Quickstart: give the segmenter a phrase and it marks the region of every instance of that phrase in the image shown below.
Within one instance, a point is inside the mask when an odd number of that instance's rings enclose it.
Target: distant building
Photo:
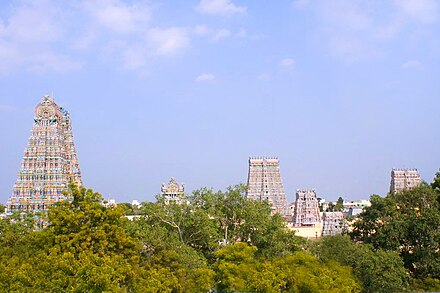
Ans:
[[[354,207],[350,208],[348,212],[348,216],[352,217],[356,217],[357,216],[363,212],[364,212],[364,209],[363,208],[359,208]]]
[[[174,178],[171,178],[168,184],[163,183],[161,189],[161,196],[165,199],[165,203],[168,204],[172,202],[179,204],[186,202],[185,196],[185,192],[184,183],[180,184],[176,182]]]
[[[398,192],[404,190],[411,190],[419,186],[422,182],[419,172],[415,169],[397,169],[393,168],[391,172],[390,192]]]
[[[317,222],[321,222],[319,210],[319,206],[317,196],[315,190],[311,189],[298,189],[296,193],[296,198],[295,207],[293,215],[293,223],[295,227],[309,226],[315,226]]]
[[[282,215],[289,215],[289,208],[286,195],[285,194],[280,173],[280,169],[279,160],[276,158],[261,157],[263,158],[250,158],[249,161],[248,180],[247,185],[248,186],[247,193],[247,197],[252,200],[263,201],[267,200],[272,205],[272,213],[279,213]]]
[[[141,205],[138,200],[133,200],[131,204],[133,207],[139,208],[140,204]]]
[[[325,212],[323,213],[323,217],[322,228],[323,226],[322,236],[331,236],[339,234],[341,234],[343,230],[347,225],[344,216],[345,215],[341,212]]]
[[[107,199],[109,200],[105,200],[103,204],[106,208],[115,207],[117,206],[116,200],[114,199]]]
[[[63,192],[67,189],[70,182],[82,185],[81,173],[74,144],[70,116],[68,112],[56,104],[51,97],[46,94],[35,108],[34,121],[18,174],[16,182],[13,188],[13,192],[7,203],[7,213],[11,213],[17,211],[45,211],[56,202],[67,199]]]

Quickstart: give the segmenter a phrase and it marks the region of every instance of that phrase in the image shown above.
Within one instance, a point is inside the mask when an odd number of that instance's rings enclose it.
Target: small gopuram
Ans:
[[[293,218],[295,227],[308,226],[314,226],[317,222],[321,222],[319,211],[319,206],[318,201],[315,190],[311,189],[298,189],[296,193],[296,199]]]
[[[289,215],[289,208],[280,173],[280,167],[278,158],[258,157],[260,158],[249,158],[248,182],[247,183],[247,198],[259,201],[268,201],[272,207],[272,213],[279,213],[282,215]]]
[[[72,129],[69,112],[57,105],[47,94],[35,108],[34,124],[33,124],[27,146],[25,150],[15,185],[13,187],[13,192],[7,203],[7,213],[11,213],[17,211],[45,211],[56,202],[61,200],[65,200],[66,196],[62,192],[67,189],[69,183],[72,182],[78,185],[82,185],[81,173],[74,144]]]
[[[161,196],[165,199],[165,203],[168,204],[170,203],[181,204],[186,202],[185,197],[185,192],[184,183],[180,184],[176,182],[174,178],[172,177],[169,182],[168,184],[163,183],[161,189]]]

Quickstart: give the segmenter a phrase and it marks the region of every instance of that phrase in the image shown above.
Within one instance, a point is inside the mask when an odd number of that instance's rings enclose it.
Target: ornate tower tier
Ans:
[[[280,213],[281,215],[285,215],[289,214],[289,210],[286,196],[284,190],[280,173],[279,159],[275,158],[268,158],[264,157],[262,158],[250,158],[249,162],[248,185],[247,196],[249,199],[262,201],[267,200],[272,206],[273,213]]]
[[[7,212],[22,211],[44,211],[55,202],[66,199],[62,192],[67,189],[69,183],[72,182],[78,185],[82,185],[80,169],[74,144],[70,116],[68,112],[56,104],[47,94],[35,108],[35,117],[27,147],[25,149],[20,169],[18,173],[17,180],[13,188],[13,193],[7,203]]]

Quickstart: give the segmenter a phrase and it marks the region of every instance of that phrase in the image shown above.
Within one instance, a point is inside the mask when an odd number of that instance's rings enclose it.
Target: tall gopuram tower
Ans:
[[[315,190],[311,189],[298,189],[296,193],[296,199],[293,217],[294,226],[296,227],[311,226],[315,226],[316,223],[321,222],[319,211],[319,206]]]
[[[17,211],[45,211],[56,202],[61,200],[65,200],[66,196],[62,194],[62,191],[67,189],[69,183],[72,182],[78,185],[82,185],[81,175],[73,138],[71,122],[69,113],[54,102],[47,94],[35,108],[35,112],[34,123],[32,127],[27,147],[25,149],[20,169],[18,173],[17,180],[13,188],[13,192],[7,203],[7,212],[10,213]]]
[[[419,172],[415,169],[397,169],[393,168],[391,172],[390,192],[398,192],[404,190],[411,190],[419,186],[422,182]]]
[[[279,159],[273,158],[261,157],[263,158],[249,158],[249,166],[247,188],[248,186],[247,195],[249,199],[261,201],[267,200],[272,205],[272,213],[279,213],[282,215],[289,215],[289,209],[287,199],[284,190],[280,173]]]

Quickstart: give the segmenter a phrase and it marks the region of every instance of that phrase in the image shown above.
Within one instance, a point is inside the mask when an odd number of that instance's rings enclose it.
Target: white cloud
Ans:
[[[285,58],[280,61],[279,65],[285,68],[291,68],[295,65],[295,61],[293,59],[289,58]]]
[[[422,65],[420,61],[418,60],[410,60],[408,61],[403,64],[402,63],[402,68],[405,69],[417,69],[422,67]]]
[[[79,69],[82,65],[57,48],[66,38],[65,24],[65,13],[50,2],[42,0],[34,2],[25,2],[15,8],[12,13],[6,21],[7,25],[0,24],[0,72],[7,73],[22,69],[35,73],[56,72],[62,72]]]
[[[7,21],[8,25],[3,28],[3,37],[6,37],[15,42],[26,43],[47,43],[58,40],[63,36],[62,21],[62,11],[58,10],[45,1],[41,1],[28,5],[23,5],[17,8],[14,13]]]
[[[212,81],[216,79],[216,77],[211,73],[205,73],[200,75],[194,80],[197,82],[201,82]]]
[[[220,41],[222,39],[229,37],[231,33],[230,32],[229,30],[225,29],[220,29],[213,34],[212,39],[215,42]]]
[[[439,2],[435,0],[395,0],[394,2],[397,7],[402,11],[405,16],[409,17],[414,20],[426,24],[434,23],[438,20],[439,14],[438,16],[439,10]]]
[[[154,47],[156,53],[160,55],[170,55],[174,54],[179,53],[190,47],[190,40],[187,29],[183,28],[175,27],[164,29],[155,28],[149,30],[148,35],[148,41],[152,43]]]
[[[433,0],[395,0],[387,2],[355,1],[326,1],[319,5],[307,5],[307,0],[300,0],[293,3],[296,8],[308,9],[316,19],[317,26],[315,33],[311,34],[317,42],[324,43],[319,45],[335,56],[351,62],[355,60],[375,58],[385,56],[388,52],[387,48],[397,37],[401,36],[409,40],[416,35],[421,37],[421,30],[425,36],[429,36],[428,26],[439,21],[440,2]]]
[[[96,1],[85,1],[84,4],[85,11],[90,15],[95,23],[104,28],[114,33],[123,34],[132,33],[138,31],[145,30],[151,16],[151,12],[149,7],[143,4],[135,3],[130,4],[116,0],[98,0]]]
[[[197,25],[194,30],[194,32],[196,35],[203,36],[207,35],[211,33],[211,30],[205,25]]]
[[[218,29],[212,29],[208,27],[205,25],[197,25],[193,30],[194,34],[201,37],[205,37],[209,38],[209,40],[213,42],[217,42],[226,38],[230,37],[232,34],[230,30],[224,28]],[[238,32],[242,35],[239,36],[237,33],[236,37],[244,37],[244,36],[246,32],[242,29]]]
[[[196,10],[200,13],[205,14],[226,15],[230,15],[238,13],[245,13],[247,9],[246,7],[240,6],[235,5],[232,1],[228,0],[201,0],[199,4],[196,6]]]

